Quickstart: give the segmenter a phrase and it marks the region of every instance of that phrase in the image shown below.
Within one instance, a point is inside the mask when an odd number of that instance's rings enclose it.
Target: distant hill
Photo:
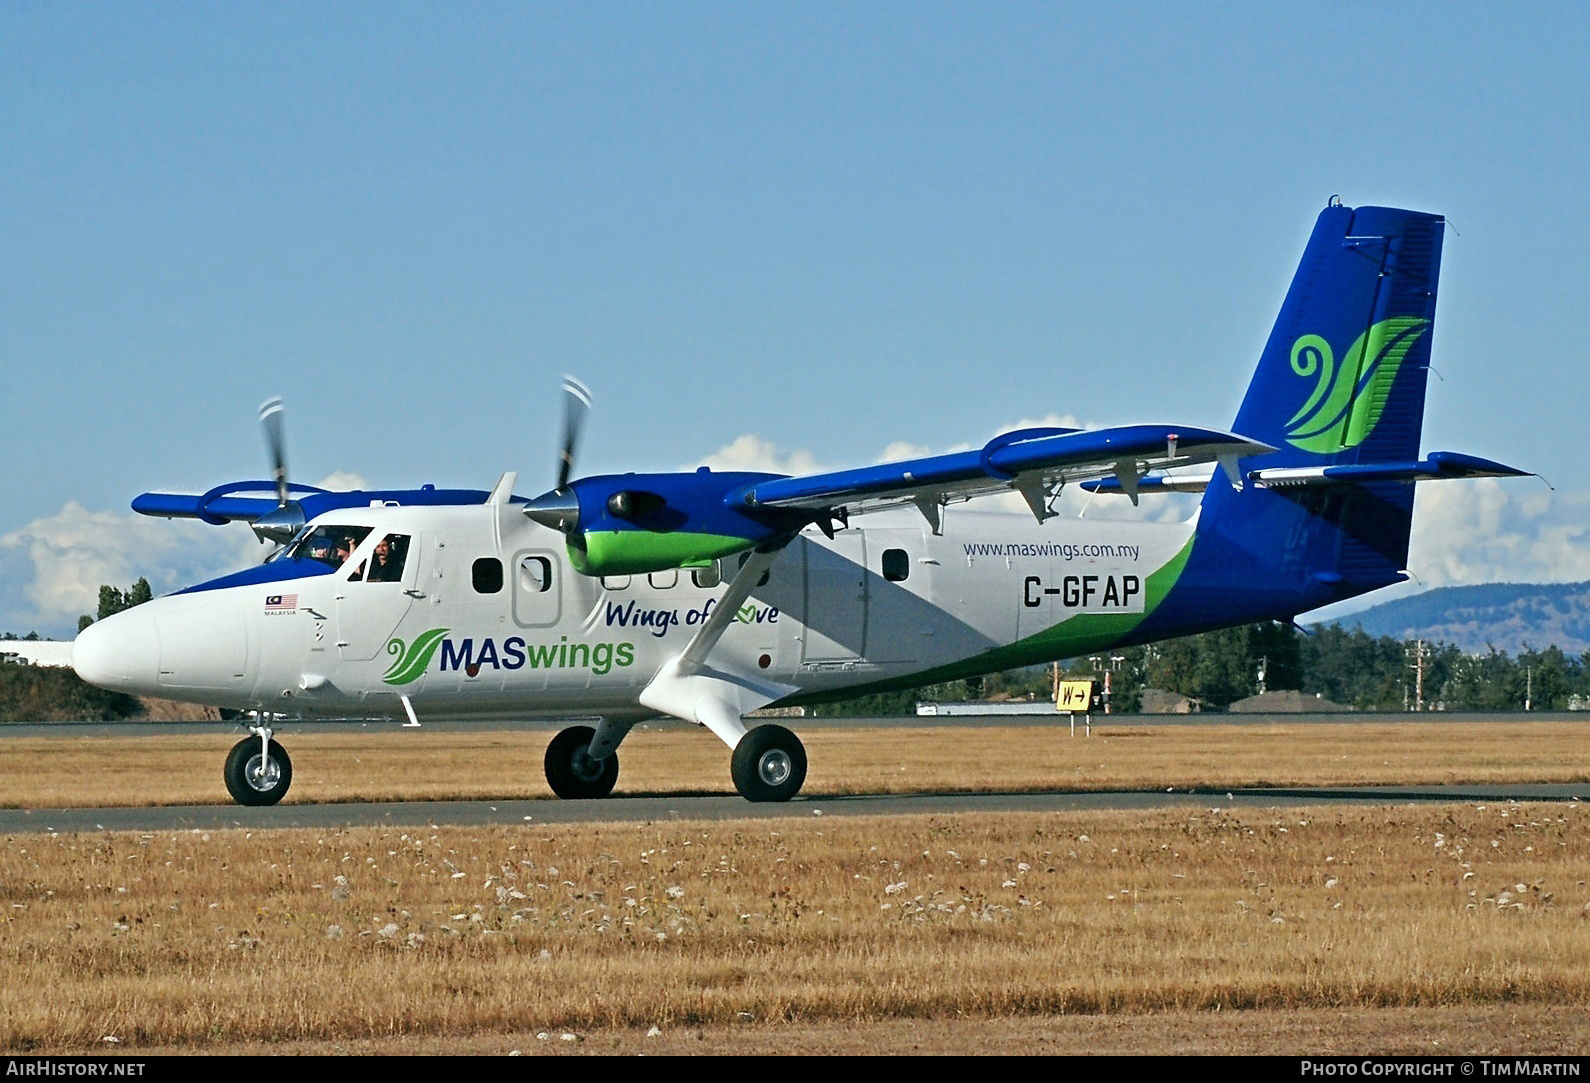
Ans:
[[[1333,622],[1345,628],[1361,627],[1367,635],[1450,643],[1470,653],[1483,651],[1492,646],[1514,657],[1526,648],[1543,649],[1554,645],[1572,657],[1590,650],[1590,581],[1570,584],[1498,584],[1446,587],[1391,601]]]

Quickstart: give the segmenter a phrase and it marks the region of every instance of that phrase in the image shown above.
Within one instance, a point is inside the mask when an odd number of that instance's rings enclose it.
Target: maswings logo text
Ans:
[[[516,671],[522,669],[588,669],[597,676],[634,664],[634,646],[628,642],[570,642],[565,635],[556,643],[531,643],[516,635],[498,642],[494,637],[448,639],[449,629],[433,629],[418,636],[408,645],[396,636],[387,642],[386,652],[395,658],[382,680],[389,685],[404,685],[413,682],[428,670],[433,659],[440,653],[439,671],[445,672],[461,670],[472,678],[483,669]]]

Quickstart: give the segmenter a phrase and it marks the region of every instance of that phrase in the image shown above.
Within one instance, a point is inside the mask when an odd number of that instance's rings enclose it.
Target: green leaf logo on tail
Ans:
[[[448,629],[432,629],[421,634],[407,647],[401,639],[394,637],[388,641],[385,651],[395,659],[382,679],[388,685],[404,685],[412,682],[425,672]]]
[[[1428,319],[1399,317],[1378,322],[1357,338],[1338,364],[1329,342],[1318,334],[1298,337],[1291,350],[1291,368],[1299,377],[1315,377],[1315,387],[1287,424],[1286,438],[1293,447],[1319,454],[1330,454],[1359,445],[1369,436],[1380,419],[1405,356],[1430,325]]]

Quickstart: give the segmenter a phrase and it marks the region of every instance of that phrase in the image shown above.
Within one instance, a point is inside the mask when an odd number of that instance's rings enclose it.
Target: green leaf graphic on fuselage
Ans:
[[[385,649],[388,654],[395,656],[395,660],[382,679],[388,685],[401,685],[411,683],[425,672],[448,629],[431,629],[421,634],[407,648],[401,639],[394,637],[388,641]]]
[[[1316,335],[1303,335],[1294,344],[1291,355],[1292,370],[1300,376],[1318,376],[1313,391],[1288,424],[1287,439],[1293,447],[1319,454],[1330,454],[1356,446],[1369,436],[1380,419],[1405,355],[1428,328],[1430,321],[1413,317],[1397,317],[1378,322],[1356,340],[1336,366],[1328,341]]]

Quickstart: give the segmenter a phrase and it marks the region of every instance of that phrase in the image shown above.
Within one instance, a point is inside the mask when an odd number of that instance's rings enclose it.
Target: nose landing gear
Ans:
[[[292,777],[291,761],[283,747],[273,740],[269,727],[251,727],[252,736],[243,739],[230,752],[225,762],[224,779],[229,793],[238,804],[249,806],[267,806],[277,804],[287,793]]]

